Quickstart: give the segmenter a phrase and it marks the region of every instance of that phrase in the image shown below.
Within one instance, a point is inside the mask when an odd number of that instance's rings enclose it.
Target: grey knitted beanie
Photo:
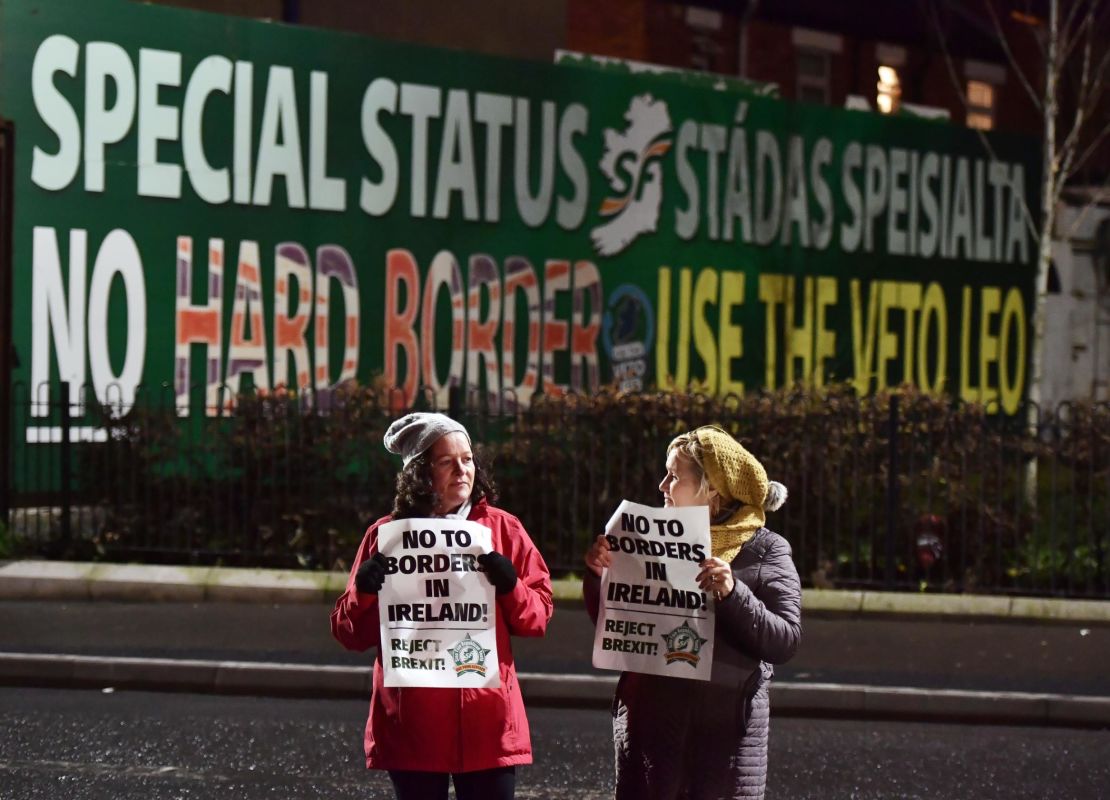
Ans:
[[[383,438],[383,444],[388,451],[402,456],[405,465],[424,452],[443,436],[455,432],[463,433],[470,442],[469,434],[463,425],[450,417],[439,413],[415,412],[399,418],[390,425]]]

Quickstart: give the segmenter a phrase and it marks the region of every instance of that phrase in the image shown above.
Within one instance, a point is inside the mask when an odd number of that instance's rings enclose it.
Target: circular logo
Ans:
[[[485,649],[477,642],[471,639],[469,633],[448,651],[454,661],[456,672],[458,676],[468,673],[475,673],[484,676],[486,672],[485,659],[491,650]]]
[[[608,306],[603,316],[602,343],[610,360],[623,360],[645,356],[654,335],[654,313],[649,299],[640,287],[632,284],[624,284],[617,287],[609,296]]]

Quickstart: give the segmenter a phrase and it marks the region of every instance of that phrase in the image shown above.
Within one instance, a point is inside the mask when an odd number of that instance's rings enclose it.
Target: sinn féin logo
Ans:
[[[454,660],[457,676],[461,676],[467,673],[475,673],[484,677],[487,669],[484,663],[490,650],[482,648],[480,644],[472,639],[468,634],[448,651]]]
[[[682,625],[662,637],[666,644],[665,661],[669,664],[679,661],[685,662],[696,668],[700,658],[699,654],[700,648],[708,641],[700,636],[685,621]]]
[[[608,179],[610,190],[618,195],[605,198],[599,210],[601,215],[613,218],[592,230],[591,238],[598,253],[604,256],[614,255],[624,249],[639,235],[656,230],[662,198],[662,171],[657,159],[670,150],[671,140],[663,137],[672,129],[666,102],[645,94],[633,98],[624,117],[629,123],[623,134],[611,128],[604,129],[605,150],[598,166]]]

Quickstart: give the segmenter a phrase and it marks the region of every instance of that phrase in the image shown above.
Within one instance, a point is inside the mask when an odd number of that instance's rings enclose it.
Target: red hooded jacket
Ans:
[[[463,772],[532,763],[529,728],[514,666],[510,635],[542,636],[553,611],[549,570],[518,518],[481,500],[471,509],[468,519],[491,528],[493,549],[510,558],[519,576],[513,591],[497,597],[496,631],[501,685],[497,688],[473,689],[384,687],[380,651],[373,662],[373,691],[365,734],[365,750],[369,769]],[[331,616],[332,635],[348,650],[364,651],[380,644],[378,595],[357,592],[354,578],[361,564],[377,552],[377,528],[392,519],[387,516],[374,523],[367,531],[353,563],[345,593],[337,601]]]

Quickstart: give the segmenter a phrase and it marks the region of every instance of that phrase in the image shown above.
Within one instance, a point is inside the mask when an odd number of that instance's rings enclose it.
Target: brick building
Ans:
[[[702,0],[698,3],[657,0],[611,0],[602,4],[585,0],[567,0],[567,47],[572,50],[731,75],[774,84],[783,98],[804,102],[943,115],[961,125],[1042,136],[1043,122],[1022,80],[1037,88],[1044,81],[1038,66],[1043,60],[1035,38],[1044,32],[1044,15],[1017,10],[1031,4],[997,0],[993,19],[985,3],[944,0],[881,2],[874,0],[780,0],[771,4],[739,0]],[[1104,151],[1091,160],[1080,181],[1089,184],[1104,178],[1110,165],[1110,153]],[[1110,104],[1103,102],[1089,111],[1097,117],[1090,127],[1096,130],[1110,123]],[[1062,86],[1064,114],[1074,113],[1074,79]],[[1022,68],[1024,79],[1012,68],[1005,46]],[[1101,25],[1110,32],[1110,8],[1105,8]],[[997,34],[1001,27],[1006,46]]]
[[[1043,122],[997,34],[999,27],[1034,92],[1043,82],[1038,66],[1043,60],[1035,38],[1044,33],[1047,0],[774,0],[533,0],[523,3],[510,0],[408,0],[404,3],[338,0],[157,0],[164,4],[351,32],[373,37],[547,62],[561,49],[746,78],[775,85],[783,98],[804,102],[945,115],[956,124],[1042,136]],[[1110,172],[1110,147],[1099,148],[1077,177],[1078,184],[1101,184]],[[1091,131],[1110,127],[1110,105],[1105,100],[1089,110]],[[1064,116],[1074,113],[1075,75],[1061,87]],[[1102,41],[1110,41],[1110,2],[1084,0],[1100,5]],[[1061,3],[1065,13],[1082,0]]]

